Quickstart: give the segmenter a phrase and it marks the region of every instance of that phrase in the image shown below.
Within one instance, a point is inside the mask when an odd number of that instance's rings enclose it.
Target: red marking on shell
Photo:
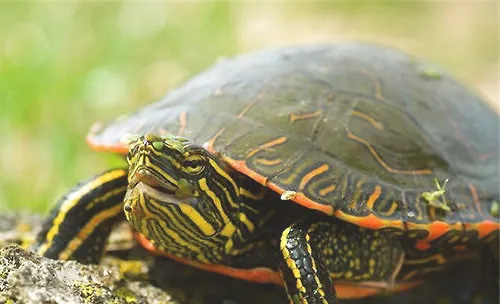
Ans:
[[[256,181],[264,186],[268,185],[267,178],[253,171],[248,168],[245,161],[236,161],[229,158],[225,157],[225,160],[236,170],[250,177]]]
[[[184,264],[190,265],[194,267],[208,271],[222,274],[231,277],[243,280],[261,283],[271,283],[279,285],[283,285],[283,281],[279,272],[273,270],[268,268],[261,267],[257,267],[249,269],[240,269],[223,265],[211,264],[205,264],[172,255],[162,251],[155,247],[154,244],[141,234],[136,232],[135,236],[138,242],[147,250],[159,256],[164,256]]]
[[[500,223],[498,222],[490,221],[488,220],[486,221],[474,224],[466,224],[466,229],[470,229],[470,228],[474,229],[478,231],[478,236],[480,239],[496,231],[500,231]]]
[[[91,131],[87,136],[86,139],[87,144],[93,149],[97,151],[112,152],[121,154],[125,154],[129,151],[126,145],[121,143],[111,144],[107,145],[96,141],[94,132]]]
[[[248,168],[245,161],[240,160],[236,161],[226,157],[223,159],[230,164],[234,169],[248,176],[264,186],[269,188],[281,195],[287,190],[282,188],[274,183],[273,182],[269,182],[267,178],[263,176]],[[329,215],[333,215],[333,207],[328,205],[323,205],[312,200],[307,197],[301,192],[297,192],[294,196],[293,202],[294,201],[299,204],[310,209],[318,210]]]
[[[215,154],[217,152],[215,149],[215,142],[220,135],[224,132],[225,128],[222,129],[216,134],[206,142],[203,145],[203,149],[204,147],[207,151]]]
[[[301,192],[297,192],[294,196],[294,197],[293,201],[309,209],[317,210],[322,212],[328,215],[333,215],[334,211],[333,206],[320,204],[312,200],[307,197]],[[268,186],[271,189],[281,194],[285,191],[274,183],[269,183]]]
[[[404,229],[404,223],[400,220],[384,220],[372,214],[367,215],[362,217],[351,215],[339,210],[335,211],[335,216],[342,219],[355,224],[362,227],[374,230],[378,230],[384,228],[393,227],[402,230]]]
[[[139,243],[147,250],[157,255],[166,257],[181,263],[189,265],[206,271],[218,273],[224,275],[238,279],[260,283],[271,283],[283,286],[284,283],[280,273],[271,269],[262,267],[258,267],[250,269],[240,269],[223,265],[211,264],[204,264],[183,258],[173,256],[158,249],[145,237],[141,234],[136,232],[135,237]],[[415,287],[422,282],[419,281],[414,282],[397,284],[390,284],[386,282],[365,282],[361,283],[351,282],[335,282],[334,285],[338,297],[342,299],[361,298],[377,294],[385,290],[398,291],[406,290]]]
[[[429,242],[434,240],[440,237],[444,234],[451,230],[455,230],[461,232],[462,230],[462,223],[459,222],[455,223],[448,223],[441,221],[435,221],[428,224],[420,224],[409,222],[407,224],[409,230],[425,230],[429,232],[428,236],[421,242]]]
[[[426,250],[430,249],[431,245],[427,242],[423,241],[417,241],[415,245],[415,249],[416,248],[419,250],[424,251],[428,251]]]
[[[416,281],[414,282],[407,282],[394,284],[390,284],[386,282],[364,282],[360,283],[352,282],[338,282],[334,283],[335,289],[338,297],[342,299],[359,299],[378,294],[384,291],[398,292],[408,290],[417,286],[423,282],[421,281]]]
[[[440,221],[436,221],[431,223],[428,225],[429,234],[426,240],[431,241],[436,239],[440,237],[444,234],[451,230],[462,231],[462,224],[460,223],[456,223],[452,224]]]
[[[476,188],[473,185],[469,184],[468,185],[469,189],[471,193],[471,195],[473,199],[473,201],[479,214],[483,214],[480,203],[477,192]]]
[[[466,251],[467,249],[468,248],[464,245],[455,245],[454,248],[455,250],[460,251]]]
[[[184,132],[186,126],[187,120],[187,115],[185,111],[184,111],[180,113],[179,120],[179,129],[177,135],[178,136],[182,136]]]

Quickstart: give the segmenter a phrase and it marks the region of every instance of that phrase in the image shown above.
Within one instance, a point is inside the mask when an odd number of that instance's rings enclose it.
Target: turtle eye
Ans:
[[[186,172],[190,174],[197,174],[201,172],[205,169],[206,165],[206,158],[200,155],[189,155],[185,160],[183,164],[183,167]]]
[[[153,148],[157,151],[161,151],[163,149],[164,145],[165,144],[161,141],[156,141],[152,142],[152,144]]]

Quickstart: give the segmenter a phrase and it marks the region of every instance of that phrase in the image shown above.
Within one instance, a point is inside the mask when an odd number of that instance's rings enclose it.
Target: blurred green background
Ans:
[[[25,3],[0,2],[0,188],[0,210],[13,209],[45,211],[62,194],[77,182],[112,166],[122,165],[122,161],[117,156],[93,152],[85,144],[85,135],[95,120],[106,121],[158,98],[193,75],[212,64],[219,57],[262,48],[288,44],[330,42],[355,39],[389,44],[439,64],[473,86],[499,109],[500,99],[498,88],[499,6],[497,1],[446,1],[434,2],[382,1],[320,2],[293,1],[267,2],[125,2],[91,3],[62,1]]]

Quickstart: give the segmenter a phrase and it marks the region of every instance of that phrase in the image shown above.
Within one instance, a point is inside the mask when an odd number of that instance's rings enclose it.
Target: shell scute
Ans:
[[[427,64],[396,50],[368,44],[341,44],[318,46],[300,46],[249,54],[226,60],[194,78],[159,101],[111,124],[92,131],[87,140],[95,148],[123,153],[126,147],[118,141],[126,133],[144,134],[149,133],[180,135],[220,155],[234,168],[281,194],[286,191],[296,191],[295,202],[365,227],[380,229],[391,227],[396,229],[423,232],[429,239],[455,231],[476,231],[484,238],[500,228],[498,221],[491,209],[499,195],[499,116],[485,101],[437,67],[431,68],[441,76],[437,78],[422,77],[420,67]],[[440,210],[421,197],[423,193],[435,190],[434,180],[450,180],[444,193],[450,210]]]

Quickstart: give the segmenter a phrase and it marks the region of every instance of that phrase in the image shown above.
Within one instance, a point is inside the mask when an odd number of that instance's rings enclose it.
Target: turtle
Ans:
[[[222,60],[157,101],[107,124],[94,124],[86,139],[94,150],[115,152],[126,157],[127,166],[108,170],[79,184],[60,199],[47,218],[34,247],[39,254],[53,259],[73,259],[86,263],[98,263],[110,231],[115,223],[128,220],[139,243],[152,253],[205,270],[244,280],[282,285],[291,303],[338,303],[339,299],[363,298],[382,293],[403,291],[419,285],[430,274],[441,271],[457,260],[477,258],[485,247],[497,252],[500,225],[499,178],[499,115],[486,100],[435,65],[391,47],[376,44],[353,42],[336,44],[288,46],[245,54]]]

